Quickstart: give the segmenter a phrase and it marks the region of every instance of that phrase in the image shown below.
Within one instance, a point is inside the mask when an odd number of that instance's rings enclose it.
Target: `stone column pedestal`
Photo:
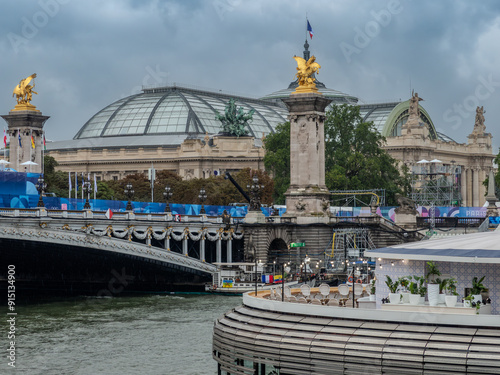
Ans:
[[[253,224],[258,223],[266,223],[265,216],[262,212],[263,211],[248,211],[248,212],[245,216],[245,223]]]
[[[325,154],[324,131],[325,109],[331,100],[316,93],[305,93],[303,94],[293,94],[288,98],[283,100],[289,109],[290,131],[290,163],[291,167],[290,180],[290,186],[285,194],[287,210],[285,216],[295,218],[298,223],[316,223],[329,221],[329,201],[330,195],[325,183]]]
[[[2,117],[8,124],[8,132],[10,139],[10,163],[9,167],[14,169],[19,172],[23,172],[42,173],[43,159],[42,161],[43,137],[43,125],[50,116],[43,116],[40,111],[36,110],[14,110],[9,112],[9,115],[2,115]],[[24,166],[21,164],[27,161],[32,161],[38,165]],[[35,149],[32,148],[31,135],[33,138]],[[21,140],[21,145],[19,145],[19,135]]]
[[[416,230],[417,228],[417,215],[412,213],[395,213],[395,218],[394,220],[395,224],[405,229],[410,230]]]

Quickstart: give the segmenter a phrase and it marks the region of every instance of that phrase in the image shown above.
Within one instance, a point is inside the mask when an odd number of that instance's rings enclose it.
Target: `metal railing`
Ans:
[[[467,228],[469,227],[474,228],[478,228],[484,222],[484,218],[480,217],[476,218],[470,217],[435,217],[435,228],[454,228],[452,227],[461,228]],[[431,218],[429,217],[417,217],[417,227],[422,228],[429,227]]]

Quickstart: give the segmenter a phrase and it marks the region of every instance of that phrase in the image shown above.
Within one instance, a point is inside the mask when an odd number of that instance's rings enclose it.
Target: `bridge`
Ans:
[[[210,262],[227,262],[238,261],[243,252],[243,233],[236,223],[226,228],[220,217],[194,216],[183,216],[178,222],[170,213],[160,214],[143,214],[128,212],[115,213],[109,219],[105,212],[32,209],[13,209],[1,208],[0,213],[0,273],[5,281],[8,264],[15,264],[17,285],[21,288],[47,294],[85,294],[105,296],[135,292],[202,291],[205,282],[211,282],[211,275],[217,268]]]

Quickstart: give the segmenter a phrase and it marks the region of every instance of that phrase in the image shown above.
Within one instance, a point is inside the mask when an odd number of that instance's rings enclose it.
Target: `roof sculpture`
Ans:
[[[245,114],[242,107],[236,108],[235,99],[230,99],[226,107],[223,116],[216,110],[216,114],[215,118],[222,122],[222,132],[236,137],[248,135],[248,122],[252,120],[253,115],[256,110],[252,109]]]

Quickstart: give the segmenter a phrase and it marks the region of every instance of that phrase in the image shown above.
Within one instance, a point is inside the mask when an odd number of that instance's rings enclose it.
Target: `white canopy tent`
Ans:
[[[453,262],[470,263],[489,263],[500,264],[500,230],[490,232],[485,232],[453,236],[449,238],[436,240],[427,240],[402,244],[389,247],[365,251],[365,256],[375,258],[396,259],[415,260]]]

